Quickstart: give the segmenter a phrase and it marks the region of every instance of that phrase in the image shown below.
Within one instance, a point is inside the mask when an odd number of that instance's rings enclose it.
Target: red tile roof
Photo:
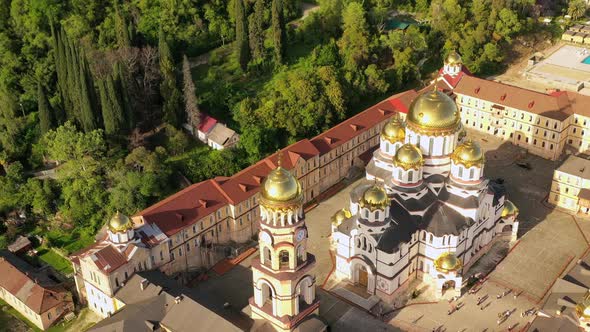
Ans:
[[[109,273],[117,269],[126,263],[127,263],[127,259],[126,255],[120,252],[110,244],[93,253],[93,260],[97,267],[102,271]]]
[[[472,75],[470,71],[464,66],[463,66],[461,71],[455,76],[454,77],[448,74],[444,74],[444,68],[439,69],[439,76],[443,78],[444,82],[448,84],[450,89],[451,89],[455,88],[464,75],[468,75],[468,76]]]
[[[453,91],[457,93],[477,98],[501,105],[523,110],[561,121],[565,119],[571,115],[573,111],[567,94],[557,94],[551,95],[521,88],[494,81],[478,78],[471,76],[463,76]]]
[[[176,233],[185,227],[194,223],[227,204],[228,200],[224,193],[220,189],[215,180],[207,180],[199,183],[194,184],[167,198],[145,209],[137,214],[143,216],[146,222],[151,223],[155,223],[161,231],[170,236]]]
[[[202,113],[200,115],[200,122],[198,130],[205,133],[208,133],[213,127],[217,122],[218,121],[214,118],[206,114]]]
[[[374,126],[378,123],[390,117],[395,111],[400,112],[407,113],[409,105],[417,93],[413,90],[409,90],[393,96],[346,120],[312,139],[311,143],[324,155],[342,144],[359,135],[366,130]]]
[[[276,168],[278,153],[276,153],[229,177],[218,177],[192,185],[137,214],[143,217],[147,223],[155,223],[168,237],[229,203],[234,205],[240,203],[256,194],[263,180],[272,169]],[[306,160],[327,152],[345,142],[360,134],[367,129],[388,118],[396,111],[406,113],[411,102],[417,95],[416,91],[410,90],[393,96],[341,123],[324,133],[310,140],[304,139],[290,145],[282,150],[282,165],[287,169],[292,169],[300,158]]]
[[[41,314],[61,303],[66,299],[67,294],[65,291],[55,288],[50,288],[44,287],[38,284],[31,278],[8,262],[5,258],[0,258],[0,286],[5,289],[11,294],[16,297],[22,302],[31,310],[38,314]]]

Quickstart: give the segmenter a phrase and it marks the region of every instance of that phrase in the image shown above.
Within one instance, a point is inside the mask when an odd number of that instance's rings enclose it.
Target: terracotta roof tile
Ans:
[[[98,250],[91,255],[91,258],[99,269],[105,273],[109,273],[117,269],[126,263],[127,263],[127,259],[126,255],[120,252],[110,244]]]
[[[573,111],[568,98],[568,94],[551,95],[517,87],[494,81],[478,78],[471,76],[463,76],[453,92],[485,100],[493,103],[526,111],[561,121],[565,119],[571,115]]]
[[[0,286],[16,297],[25,304],[32,310],[38,314],[41,314],[61,303],[65,300],[67,293],[61,289],[44,287],[38,284],[31,278],[8,262],[6,259],[0,257]]]

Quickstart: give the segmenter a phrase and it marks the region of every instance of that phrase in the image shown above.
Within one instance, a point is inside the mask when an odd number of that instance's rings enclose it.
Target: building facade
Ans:
[[[46,330],[65,315],[74,310],[74,306],[71,294],[62,288],[51,285],[42,285],[25,271],[21,271],[5,258],[0,256],[0,298],[16,310],[37,327],[42,330]]]
[[[554,171],[551,189],[548,199],[550,203],[575,213],[590,214],[590,160],[585,159],[580,157],[571,155],[567,158],[563,164]]]
[[[445,83],[444,88],[453,94],[464,126],[502,139],[524,148],[529,152],[547,159],[556,160],[565,152],[575,153],[588,151],[590,144],[590,97],[569,91],[554,91],[550,93],[542,93],[472,76],[463,65],[459,55],[453,52],[446,60],[439,79]]]
[[[306,249],[308,235],[303,210],[303,192],[300,184],[292,174],[281,166],[281,157],[279,154],[279,165],[265,179],[262,185],[260,202],[261,218],[259,236],[259,244],[260,256],[254,259],[252,263],[254,296],[250,300],[250,306],[253,319],[264,320],[271,323],[273,328],[278,331],[291,331],[308,316],[319,313],[319,301],[315,295],[316,279],[312,272],[315,262],[314,256],[308,253]]]
[[[503,184],[486,179],[483,175],[485,163],[484,151],[472,140],[462,141],[462,127],[459,112],[453,100],[441,91],[425,91],[414,100],[404,122],[394,117],[383,129],[380,136],[380,148],[374,152],[373,158],[366,169],[367,182],[352,190],[348,206],[334,215],[332,236],[336,251],[336,271],[339,276],[366,289],[367,293],[390,296],[410,280],[418,278],[431,285],[439,298],[445,292],[459,296],[463,281],[462,273],[492,246],[493,241],[501,236],[515,240],[518,227],[516,207],[506,199]]]

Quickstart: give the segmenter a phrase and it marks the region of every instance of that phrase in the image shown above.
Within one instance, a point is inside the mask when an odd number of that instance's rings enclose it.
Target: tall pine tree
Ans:
[[[234,17],[235,17],[236,31],[235,51],[239,64],[243,71],[247,69],[248,62],[250,61],[250,52],[248,42],[248,33],[247,28],[246,15],[243,0],[235,0]]]
[[[164,101],[163,106],[163,114],[165,122],[177,127],[178,127],[180,123],[178,113],[181,107],[182,101],[182,97],[177,85],[173,60],[171,52],[162,30],[160,30],[159,39],[160,70],[162,77],[162,81],[160,85],[160,92]]]
[[[188,121],[190,125],[196,132],[200,124],[200,111],[198,105],[198,101],[195,92],[195,86],[192,77],[191,73],[190,64],[185,54],[183,60],[183,66],[182,70],[183,74],[183,89],[185,105],[185,109]]]
[[[37,98],[38,102],[38,111],[40,126],[41,134],[43,135],[54,127],[56,123],[47,98],[42,85],[38,82],[38,94]]]
[[[250,48],[252,53],[252,57],[257,60],[264,58],[264,15],[264,0],[256,0],[254,8],[254,12],[249,18],[249,38]]]
[[[105,132],[110,135],[112,135],[120,133],[124,126],[124,113],[120,96],[117,90],[115,81],[113,77],[113,74],[107,74],[105,78],[98,81],[98,85],[102,111],[102,115]]]
[[[284,59],[286,38],[285,31],[285,25],[283,15],[283,11],[282,0],[272,0],[271,12],[272,18],[272,27],[273,41],[275,52],[275,58],[278,63],[283,63]]]

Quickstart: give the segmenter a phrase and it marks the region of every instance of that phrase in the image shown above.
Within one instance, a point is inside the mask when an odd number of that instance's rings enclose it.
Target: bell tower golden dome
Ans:
[[[407,124],[408,128],[418,133],[437,136],[450,134],[458,130],[460,126],[460,117],[459,112],[455,103],[449,96],[435,88],[433,91],[423,93],[414,100],[411,105],[407,117]]]

